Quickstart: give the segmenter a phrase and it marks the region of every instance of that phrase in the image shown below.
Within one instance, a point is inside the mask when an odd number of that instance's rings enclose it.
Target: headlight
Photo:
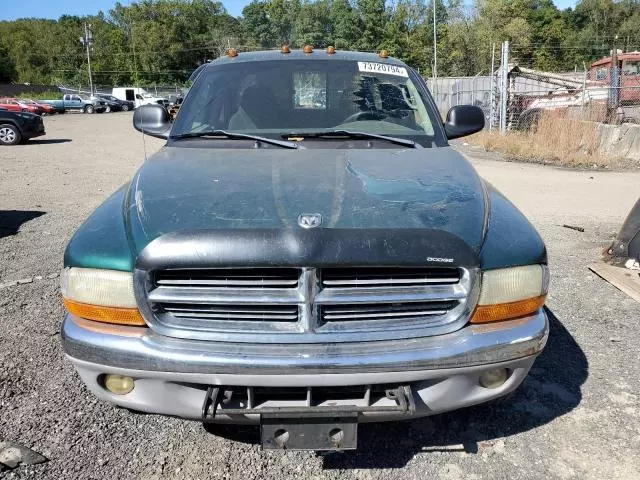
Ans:
[[[61,291],[66,309],[71,313],[82,318],[109,323],[144,326],[145,323],[137,307],[133,287],[133,277],[131,273],[112,270],[81,268],[71,267],[73,268],[65,268],[61,276]]]
[[[471,323],[481,323],[506,320],[528,315],[540,309],[544,305],[548,289],[549,279],[548,268],[544,265],[530,265],[524,266],[484,271],[482,275],[481,289],[478,304],[471,319]]]

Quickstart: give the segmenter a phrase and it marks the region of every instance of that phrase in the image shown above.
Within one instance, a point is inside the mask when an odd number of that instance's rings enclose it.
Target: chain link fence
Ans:
[[[573,118],[612,124],[629,123],[640,124],[640,52],[618,52],[614,55],[597,61],[579,71],[567,72],[545,72],[510,62],[508,41],[502,45],[502,55],[492,76],[458,77],[442,77],[435,80],[426,79],[441,114],[445,115],[452,106],[466,104],[476,105],[484,111],[488,130],[498,129],[502,134],[509,130],[527,130],[536,126],[539,119],[545,112],[555,112]]]
[[[145,91],[157,97],[171,99],[183,96],[186,88],[181,85],[176,84],[174,85],[163,85],[141,86]],[[67,94],[82,94],[91,95],[89,86],[76,86],[62,85],[58,87],[61,92]],[[93,87],[93,93],[104,94],[111,94],[113,90],[114,86],[98,85]]]

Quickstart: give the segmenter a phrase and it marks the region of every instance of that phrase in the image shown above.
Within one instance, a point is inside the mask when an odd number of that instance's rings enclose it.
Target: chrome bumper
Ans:
[[[177,339],[160,335],[146,328],[104,325],[68,315],[64,321],[61,334],[64,350],[74,360],[115,368],[130,369],[148,372],[171,372],[183,374],[215,374],[221,376],[265,376],[265,385],[270,385],[267,376],[303,376],[307,386],[313,385],[313,376],[339,375],[352,374],[364,383],[367,375],[382,372],[401,372],[452,369],[499,363],[536,355],[545,347],[549,328],[546,312],[542,310],[536,314],[516,320],[493,324],[473,325],[445,335],[403,340],[335,344],[263,345],[239,344]],[[238,381],[225,383],[241,385]]]
[[[69,316],[64,321],[62,332],[64,348],[85,384],[99,399],[134,410],[200,420],[208,386],[269,387],[277,391],[279,387],[297,387],[316,388],[385,384],[406,385],[411,391],[416,404],[412,413],[369,411],[358,413],[358,422],[396,420],[436,414],[480,403],[508,394],[521,384],[539,352],[544,348],[548,334],[547,314],[542,310],[533,316],[493,325],[470,326],[454,333],[426,338],[387,342],[363,342],[358,344],[321,345],[315,344],[252,346],[245,344],[231,344],[175,339],[159,335],[146,328],[120,327],[92,322]],[[135,378],[135,389],[127,394],[118,396],[106,390],[101,379],[104,374],[118,374]],[[482,373],[502,367],[510,372],[509,379],[499,388],[484,388],[478,383]],[[215,418],[216,422],[239,423],[259,423],[261,414],[226,414],[222,409]],[[291,407],[291,401],[271,405]]]

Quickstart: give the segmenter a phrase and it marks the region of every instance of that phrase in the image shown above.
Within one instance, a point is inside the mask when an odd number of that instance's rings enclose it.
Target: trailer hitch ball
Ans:
[[[329,438],[331,441],[334,447],[338,447],[339,448],[343,441],[344,437],[344,433],[342,429],[338,428],[333,428],[329,433]]]
[[[286,443],[288,442],[290,435],[288,431],[284,429],[278,429],[274,434],[274,440],[277,446],[282,449],[286,448]]]

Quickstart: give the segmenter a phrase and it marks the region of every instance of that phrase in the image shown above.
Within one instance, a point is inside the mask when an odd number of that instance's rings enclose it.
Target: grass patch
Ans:
[[[31,99],[35,101],[42,100],[55,100],[62,99],[63,95],[61,91],[47,91],[41,93],[27,92],[20,94],[15,98]]]
[[[584,167],[615,168],[627,163],[618,158],[602,155],[598,150],[596,133],[597,127],[596,123],[569,117],[561,112],[549,111],[541,114],[536,128],[527,132],[515,131],[510,131],[505,135],[500,135],[498,131],[489,132],[485,130],[469,137],[468,143],[482,146],[486,151],[497,151],[503,153],[508,159],[540,163],[546,163],[568,167]]]

